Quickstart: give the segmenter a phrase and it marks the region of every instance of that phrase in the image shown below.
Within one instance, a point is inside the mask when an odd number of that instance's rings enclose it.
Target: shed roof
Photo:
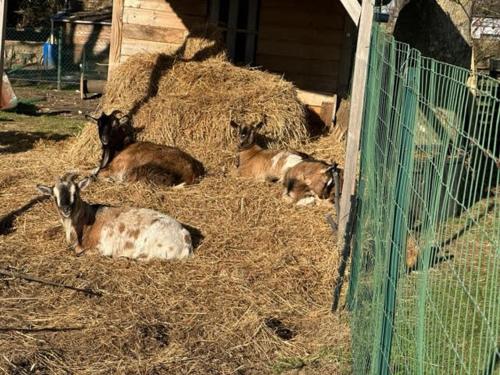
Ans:
[[[98,24],[111,25],[112,15],[112,7],[106,7],[104,8],[95,10],[74,12],[69,12],[65,11],[59,12],[51,18],[55,22],[73,23],[92,24]]]

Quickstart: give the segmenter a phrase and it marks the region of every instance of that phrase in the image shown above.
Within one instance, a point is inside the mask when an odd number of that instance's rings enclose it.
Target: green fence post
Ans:
[[[380,350],[378,354],[378,374],[384,375],[392,373],[390,366],[390,362],[396,303],[396,299],[400,267],[402,255],[400,250],[406,248],[407,225],[405,216],[409,205],[409,190],[413,176],[414,131],[415,127],[417,104],[420,80],[420,54],[414,50],[409,53],[407,61],[400,68],[406,70],[407,77],[403,82],[403,90],[404,94],[402,120],[401,139],[397,169],[394,223],[392,233],[392,238],[389,255],[388,274],[384,282],[384,304],[382,320]]]
[[[61,90],[61,85],[62,65],[62,52],[63,32],[63,28],[61,27],[59,28],[58,43],[58,58],[57,79],[57,90]]]

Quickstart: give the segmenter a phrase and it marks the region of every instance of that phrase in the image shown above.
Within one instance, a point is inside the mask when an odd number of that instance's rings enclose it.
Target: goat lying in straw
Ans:
[[[343,172],[338,167],[337,163],[329,164],[323,161],[308,159],[310,160],[304,160],[288,170],[286,174],[283,182],[285,189],[283,194],[285,198],[299,205],[305,205],[313,203],[318,200],[331,200],[334,192],[336,176],[339,183],[339,191],[341,191]]]
[[[56,181],[54,186],[37,185],[38,192],[53,197],[63,226],[68,244],[73,246],[77,255],[86,250],[96,248],[103,256],[122,257],[144,260],[149,260],[153,258],[166,259],[179,259],[191,256],[193,251],[190,233],[176,220],[164,214],[148,209],[112,207],[96,204],[90,205],[80,198],[80,191],[86,188],[94,177],[88,177],[76,183],[76,175],[68,173]]]
[[[253,178],[257,180],[274,182],[278,181],[282,182],[285,175],[288,170],[302,161],[306,155],[296,152],[263,149],[256,141],[257,134],[264,124],[262,121],[253,125],[241,125],[231,120],[230,126],[238,130],[239,139],[237,167],[239,176]]]
[[[108,116],[104,112],[97,118],[86,116],[97,123],[102,150],[102,157],[100,165],[94,172],[100,176],[122,182],[132,182],[140,180],[151,182],[167,186],[183,184],[192,184],[205,173],[203,165],[189,154],[175,147],[156,144],[149,142],[134,142],[133,138],[134,130],[127,115],[117,116],[120,110],[115,110]]]

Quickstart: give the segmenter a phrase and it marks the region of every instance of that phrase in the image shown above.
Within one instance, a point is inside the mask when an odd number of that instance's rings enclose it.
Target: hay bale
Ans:
[[[248,123],[267,118],[263,132],[270,140],[270,146],[295,147],[308,139],[304,108],[298,98],[294,86],[277,75],[248,68],[237,67],[219,57],[200,61],[183,61],[174,56],[161,54],[140,54],[133,56],[116,68],[107,84],[100,108],[108,113],[117,108],[131,115],[135,128],[142,129],[137,138],[162,144],[175,145],[185,149],[210,166],[224,166],[234,155],[236,138],[229,125],[231,119]],[[96,157],[97,132],[86,128],[77,140],[79,155],[71,154],[75,163],[85,162]]]
[[[176,54],[184,60],[191,60],[198,61],[205,60],[209,58],[217,59],[227,61],[227,57],[225,49],[225,40],[221,31],[216,27],[209,25],[205,25],[200,28],[191,30],[184,44]]]

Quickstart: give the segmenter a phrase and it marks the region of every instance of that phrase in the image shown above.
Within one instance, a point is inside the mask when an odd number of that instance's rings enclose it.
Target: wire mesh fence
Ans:
[[[106,79],[109,50],[109,30],[103,30],[103,25],[85,25],[65,23],[58,23],[54,28],[26,28],[22,29],[12,28],[6,28],[5,57],[5,71],[11,80],[18,81],[52,83],[61,86],[79,85],[82,74],[85,79]]]
[[[362,374],[500,374],[500,288],[499,151],[500,93],[499,82],[488,77],[474,76],[467,70],[424,57],[417,51],[385,34],[379,26],[375,26],[372,36],[360,158],[361,166],[358,188],[358,208],[354,234],[353,256],[348,301],[352,314],[354,373]]]

